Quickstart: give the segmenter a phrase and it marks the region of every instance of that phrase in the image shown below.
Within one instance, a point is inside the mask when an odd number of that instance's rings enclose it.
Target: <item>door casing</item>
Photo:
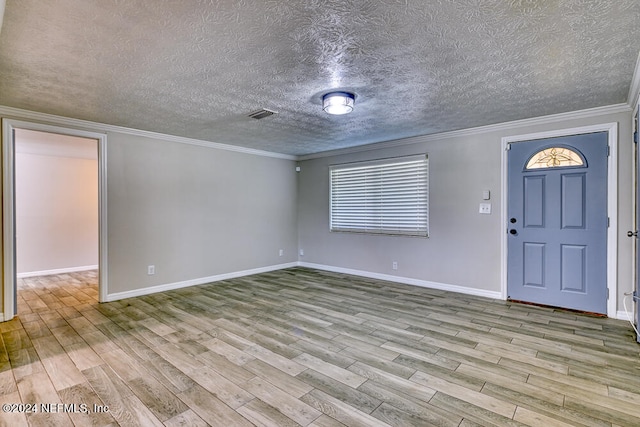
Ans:
[[[507,248],[508,226],[508,145],[513,143],[541,139],[605,131],[608,132],[608,141],[609,149],[607,183],[608,187],[607,202],[607,213],[609,220],[609,227],[607,231],[607,259],[606,263],[608,295],[607,312],[608,317],[617,318],[617,243],[618,237],[617,210],[617,195],[618,187],[617,174],[618,123],[613,123],[602,124],[551,131],[510,136],[502,138],[501,189],[502,193],[501,208],[501,231],[502,235],[501,244],[501,298],[507,300],[507,272],[508,266],[507,262],[508,252]]]
[[[98,140],[98,186],[99,222],[99,302],[105,301],[108,294],[107,253],[107,188],[106,163],[107,135],[105,134],[32,122],[9,119],[2,119],[2,189],[3,193],[2,204],[2,223],[3,230],[2,245],[3,249],[2,263],[3,310],[0,314],[0,321],[12,320],[16,313],[16,281],[15,214],[15,164],[14,129],[21,129],[83,137]]]

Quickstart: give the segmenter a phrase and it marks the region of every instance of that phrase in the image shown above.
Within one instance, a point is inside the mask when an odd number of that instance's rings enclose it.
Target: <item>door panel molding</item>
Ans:
[[[618,122],[586,126],[503,137],[501,141],[502,156],[501,169],[501,224],[502,228],[501,249],[501,298],[507,300],[507,260],[508,188],[508,150],[511,143],[600,132],[608,132],[609,156],[607,160],[607,213],[609,220],[609,227],[607,231],[607,285],[608,289],[607,316],[617,318],[617,277],[618,209],[617,203],[618,183],[618,164],[617,160],[618,142]]]

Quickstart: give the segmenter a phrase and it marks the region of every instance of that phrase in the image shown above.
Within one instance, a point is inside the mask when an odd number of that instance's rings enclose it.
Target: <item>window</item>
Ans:
[[[583,166],[584,162],[582,156],[578,153],[568,148],[562,147],[552,147],[540,151],[531,157],[526,166],[527,171],[528,170],[532,169],[579,166]]]
[[[428,233],[428,156],[423,155],[330,166],[330,231],[401,235],[426,237]]]

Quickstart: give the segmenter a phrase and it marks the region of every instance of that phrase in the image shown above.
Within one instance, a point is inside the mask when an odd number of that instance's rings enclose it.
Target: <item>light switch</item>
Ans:
[[[491,214],[491,204],[489,203],[480,203],[479,208],[479,213],[482,214]]]
[[[490,200],[490,190],[483,190],[482,193],[482,199],[485,200]]]

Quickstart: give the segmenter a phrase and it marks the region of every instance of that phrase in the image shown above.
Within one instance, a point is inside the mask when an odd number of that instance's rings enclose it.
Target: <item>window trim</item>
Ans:
[[[418,237],[429,238],[429,162],[428,153],[423,154],[386,158],[367,161],[354,162],[330,165],[329,170],[329,228],[330,232],[393,236]],[[341,224],[335,218],[337,214],[335,207],[337,196],[333,193],[336,179],[334,172],[347,170],[352,171],[359,169],[368,169],[378,176],[387,166],[392,168],[408,162],[420,162],[421,164],[413,167],[425,182],[415,184],[415,189],[423,192],[415,197],[407,197],[406,201],[415,203],[413,207],[400,208],[398,212],[391,212],[387,203],[387,215],[376,215],[373,209],[362,204],[358,205],[367,215],[382,223],[377,226],[373,226],[366,218],[358,221],[360,226],[355,226],[347,220]],[[392,221],[401,219],[403,210],[422,210],[422,219],[413,220],[414,227],[403,227],[403,224]],[[384,197],[385,188],[389,191],[389,185],[374,193],[379,197]],[[361,202],[366,203],[366,195],[362,194]],[[386,224],[382,224],[385,219],[392,222]],[[366,179],[364,171],[362,179]],[[383,178],[389,179],[389,175]]]

